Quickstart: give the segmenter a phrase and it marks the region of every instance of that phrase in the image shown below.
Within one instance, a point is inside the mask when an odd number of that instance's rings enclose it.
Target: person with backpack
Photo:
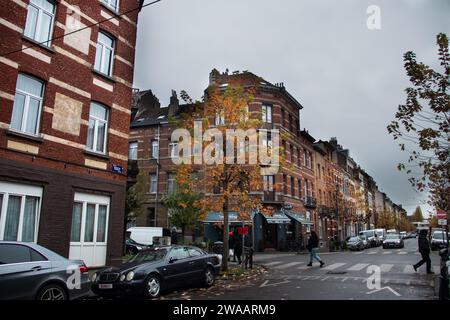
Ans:
[[[321,259],[318,253],[319,253],[319,239],[316,232],[315,231],[311,231],[311,232],[308,239],[307,248],[310,253],[310,261],[308,265],[307,263],[307,266],[311,267],[314,259],[316,259],[320,264],[321,269],[325,264]]]

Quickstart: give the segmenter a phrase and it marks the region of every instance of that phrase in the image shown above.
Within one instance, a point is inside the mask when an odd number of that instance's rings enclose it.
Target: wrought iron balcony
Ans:
[[[314,208],[316,208],[317,204],[316,206],[316,199],[313,197],[305,197],[304,201],[304,205],[307,207]]]

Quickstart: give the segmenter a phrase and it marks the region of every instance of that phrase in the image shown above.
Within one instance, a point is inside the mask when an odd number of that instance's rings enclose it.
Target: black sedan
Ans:
[[[183,287],[187,285],[202,284],[206,286],[210,286],[214,283],[216,275],[220,272],[221,262],[220,256],[216,254],[209,254],[202,250],[196,247],[186,246],[157,246],[157,247],[146,249],[141,251],[126,263],[118,267],[108,267],[94,274],[92,278],[92,291],[96,294],[103,297],[114,297],[139,296],[149,298],[155,298],[159,296],[163,290],[172,289],[178,287]]]
[[[89,294],[91,285],[87,268],[82,261],[76,260],[69,260],[37,244],[31,243],[0,241],[0,300],[65,300],[79,298]]]
[[[403,239],[400,234],[388,234],[383,242],[383,249],[394,248],[404,248],[404,243]]]
[[[360,237],[350,237],[347,241],[347,246],[349,250],[354,250],[358,251],[363,250],[365,249],[365,245],[363,241]]]

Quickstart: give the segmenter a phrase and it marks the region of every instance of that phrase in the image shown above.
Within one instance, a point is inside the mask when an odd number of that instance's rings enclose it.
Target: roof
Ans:
[[[304,225],[313,225],[313,223],[307,219],[306,219],[305,215],[299,213],[293,212],[285,212],[286,215],[291,218]]]
[[[272,216],[268,215],[263,214],[265,213],[260,212],[264,217],[269,224],[287,224],[291,223],[291,222],[290,218],[285,215],[282,211],[276,211]]]
[[[224,219],[223,213],[221,212],[209,212],[206,216],[203,222],[206,223],[223,223]],[[230,211],[229,214],[229,222],[231,223],[235,223],[250,222],[251,224],[251,221],[245,220],[239,220],[238,216],[239,216],[238,212]]]

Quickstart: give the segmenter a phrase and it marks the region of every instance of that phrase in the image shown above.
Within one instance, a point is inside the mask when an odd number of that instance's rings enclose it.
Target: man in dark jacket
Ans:
[[[321,269],[325,263],[322,261],[318,253],[319,253],[319,239],[315,231],[311,231],[310,235],[308,239],[307,248],[309,250],[310,254],[310,263],[306,265],[310,267],[311,267],[313,262],[313,259],[316,259],[320,264]]]
[[[426,263],[427,270],[427,274],[431,274],[435,273],[431,270],[430,248],[429,242],[427,238],[427,230],[420,230],[418,241],[419,251],[422,257],[422,260],[417,263],[418,264],[413,265],[414,270],[417,271],[417,269],[425,263]]]

